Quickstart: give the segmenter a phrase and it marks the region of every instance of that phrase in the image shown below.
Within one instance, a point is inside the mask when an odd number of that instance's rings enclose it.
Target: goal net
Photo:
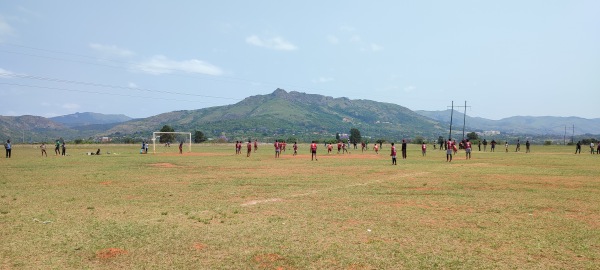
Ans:
[[[180,143],[184,143],[183,144],[184,149],[187,148],[187,152],[191,152],[191,132],[153,132],[152,138],[153,148],[153,153],[157,153],[157,143],[159,146],[159,152],[179,152],[178,147]],[[162,140],[163,142],[159,139],[162,137],[167,140]]]

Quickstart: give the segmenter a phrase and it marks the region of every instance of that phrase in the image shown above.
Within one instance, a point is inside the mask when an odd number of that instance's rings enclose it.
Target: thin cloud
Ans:
[[[36,17],[40,17],[40,15],[39,13],[28,8],[22,6],[18,6],[17,9],[21,12],[27,15],[35,16]]]
[[[0,42],[3,41],[4,37],[11,35],[14,33],[14,29],[6,22],[2,16],[0,16]]]
[[[136,84],[132,82],[129,82],[128,85],[129,88],[138,88],[140,87]]]
[[[0,78],[15,78],[12,76],[11,75],[17,74],[11,71],[0,68]]]
[[[408,93],[412,92],[417,89],[416,86],[412,85],[411,85],[409,86],[408,86],[404,88],[404,92]]]
[[[339,44],[339,40],[336,36],[330,35],[327,36],[327,41],[331,44],[335,44],[333,45]]]
[[[218,76],[223,74],[223,71],[218,67],[207,62],[195,59],[179,61],[172,60],[162,55],[156,55],[149,59],[133,66],[133,69],[139,71],[155,75],[175,73],[176,72],[197,73]]]
[[[325,83],[334,81],[336,79],[329,77],[320,77],[317,79],[312,80],[313,83]]]
[[[80,108],[81,106],[79,104],[71,103],[66,103],[61,106],[61,107],[65,109],[72,110],[76,110]]]
[[[299,49],[295,45],[290,42],[285,40],[281,37],[275,37],[266,39],[262,39],[255,35],[253,35],[246,38],[246,43],[256,46],[275,50],[290,51]]]
[[[124,57],[124,58],[133,56],[136,54],[135,53],[131,51],[126,49],[120,48],[114,45],[106,45],[95,43],[90,43],[89,46],[92,49],[102,54],[107,56],[111,56]]]
[[[372,51],[376,52],[379,51],[383,50],[383,47],[377,44],[373,43],[371,43],[370,47]]]

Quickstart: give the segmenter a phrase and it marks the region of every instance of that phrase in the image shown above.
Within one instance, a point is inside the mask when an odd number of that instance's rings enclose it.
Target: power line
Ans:
[[[17,54],[26,56],[43,58],[61,61],[73,62],[76,63],[100,66],[105,67],[132,70],[131,66],[134,66],[140,63],[121,61],[111,59],[99,58],[91,56],[60,51],[40,48],[11,43],[0,43],[0,45],[5,45],[24,48],[41,51],[77,56],[94,60],[111,62],[121,64],[129,65],[130,67],[117,66],[113,65],[109,65],[78,60],[68,59],[57,57],[39,55],[12,51],[0,50],[0,52],[6,53]],[[246,83],[256,83],[277,86],[288,86],[293,88],[306,89],[311,89],[317,91],[324,91],[324,89],[314,88],[291,84],[274,82],[252,80],[228,76],[219,76],[218,78],[206,77],[207,74],[196,73],[195,76],[187,75],[183,74],[167,73],[167,75],[185,77],[191,78],[225,82]],[[180,72],[186,72],[185,70],[161,67],[161,69],[173,72],[177,71]]]
[[[156,97],[152,97],[132,95],[115,93],[111,93],[94,91],[83,90],[69,89],[57,87],[39,86],[14,83],[8,83],[0,82],[1,85],[7,85],[25,87],[37,88],[55,90],[74,92],[85,93],[99,94],[115,96],[132,97],[138,98],[153,99],[163,100],[176,101],[190,102],[199,103],[210,103],[212,102],[198,101],[189,100],[173,99]]]
[[[215,96],[211,96],[196,94],[187,93],[170,91],[162,90],[156,90],[144,88],[130,87],[119,86],[97,83],[89,82],[77,81],[62,79],[52,78],[37,76],[21,74],[7,73],[1,73],[0,71],[0,76],[9,77],[15,77],[29,79],[48,81],[64,83],[77,84],[91,86],[110,88],[132,90],[160,93],[170,94],[191,96],[195,96],[207,98],[211,98],[233,100],[239,100],[241,99],[224,97]]]

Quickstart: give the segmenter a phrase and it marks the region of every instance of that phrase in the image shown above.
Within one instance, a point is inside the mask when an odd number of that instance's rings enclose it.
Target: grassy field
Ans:
[[[102,145],[103,156],[88,156],[97,146],[69,146],[67,157],[41,157],[37,147],[16,145],[11,159],[0,158],[0,269],[81,269],[92,268],[137,269],[411,269],[419,268],[468,269],[600,269],[600,155],[574,154],[574,147],[533,146],[533,153],[474,152],[472,160],[465,160],[461,151],[452,163],[445,163],[445,152],[430,149],[426,157],[421,157],[420,146],[410,144],[407,160],[398,159],[398,166],[392,166],[387,144],[379,155],[352,150],[350,155],[326,155],[321,144],[318,161],[311,161],[307,145],[300,145],[300,155],[294,157],[290,149],[275,160],[271,146],[264,145],[250,157],[235,155],[233,145],[193,145],[192,153],[176,154],[177,149],[160,147],[159,154],[140,155],[138,145]]]

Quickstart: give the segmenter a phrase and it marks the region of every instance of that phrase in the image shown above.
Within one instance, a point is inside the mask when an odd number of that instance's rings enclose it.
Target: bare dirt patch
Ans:
[[[190,153],[186,153],[184,152],[183,154],[175,153],[158,153],[155,155],[168,156],[197,156],[201,157],[220,156],[227,156],[232,154],[214,153],[196,153],[194,152]]]
[[[103,185],[107,186],[112,184],[114,182],[110,181],[106,181],[102,182],[99,184]]]
[[[279,261],[283,261],[285,259],[281,255],[273,253],[267,253],[269,254],[264,254],[256,255],[254,258],[254,262],[258,263],[260,268],[264,268],[273,269],[275,263]],[[281,267],[277,267],[279,268],[274,268],[277,269],[285,269]]]
[[[241,206],[249,206],[263,203],[276,202],[283,200],[279,198],[271,198],[273,199],[255,200],[249,201],[245,203],[241,204]]]
[[[122,255],[129,253],[125,250],[117,248],[107,248],[105,249],[100,250],[96,253],[96,257],[100,259],[108,259],[116,257]]]
[[[179,168],[183,166],[181,166],[175,165],[171,163],[154,163],[149,165],[155,167],[160,168]]]
[[[199,251],[204,250],[207,246],[205,244],[201,243],[196,242],[198,243],[194,243],[192,247],[193,249],[194,250]]]

